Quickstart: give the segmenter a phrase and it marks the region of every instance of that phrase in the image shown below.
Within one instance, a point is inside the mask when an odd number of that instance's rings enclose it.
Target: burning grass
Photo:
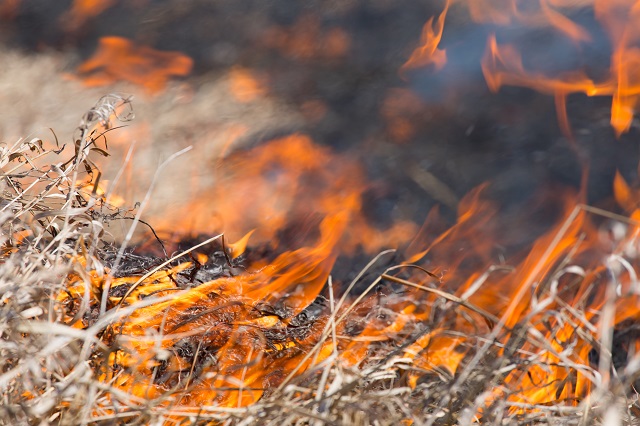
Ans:
[[[140,255],[129,250],[131,232],[123,242],[110,241],[107,224],[118,219],[140,224],[140,213],[112,207],[113,194],[100,189],[100,174],[91,157],[107,155],[104,137],[115,118],[128,119],[129,100],[109,95],[84,116],[74,146],[47,146],[42,140],[20,141],[0,152],[3,174],[2,223],[3,251],[0,286],[1,421],[7,424],[50,423],[63,424],[237,424],[535,424],[634,424],[638,410],[635,386],[640,370],[638,254],[637,202],[634,192],[620,176],[616,181],[616,196],[628,215],[620,216],[581,204],[581,194],[563,193],[558,222],[525,251],[496,262],[493,248],[509,239],[480,187],[461,200],[456,225],[438,233],[434,213],[406,250],[381,252],[350,282],[333,282],[332,271],[337,256],[347,247],[375,247],[360,220],[360,175],[347,164],[336,170],[350,171],[346,180],[327,167],[317,167],[312,159],[333,165],[335,158],[306,139],[291,137],[275,142],[276,151],[261,147],[246,158],[267,160],[250,179],[257,180],[266,173],[279,179],[291,176],[276,169],[291,162],[296,180],[318,183],[317,176],[327,180],[319,187],[332,193],[307,226],[309,234],[300,247],[256,242],[228,244],[220,233],[171,256]],[[267,241],[282,238],[270,229]],[[280,227],[287,221],[276,215]]]

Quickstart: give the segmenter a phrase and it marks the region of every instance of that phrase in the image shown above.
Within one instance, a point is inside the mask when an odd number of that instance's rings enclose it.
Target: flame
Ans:
[[[434,70],[438,71],[443,68],[447,61],[446,50],[437,48],[442,38],[446,16],[449,8],[450,2],[447,0],[445,4],[444,9],[435,22],[433,17],[428,20],[423,28],[419,47],[414,50],[408,60],[404,63],[400,69],[401,76],[409,70],[429,66],[433,66]]]
[[[325,314],[315,321],[304,321],[301,314],[318,296],[325,285],[338,255],[349,224],[359,211],[362,180],[357,166],[334,157],[327,149],[315,146],[307,136],[294,135],[227,159],[227,173],[234,173],[234,187],[219,193],[225,219],[231,224],[259,222],[262,228],[250,232],[232,246],[234,258],[243,253],[250,237],[277,239],[276,234],[294,214],[313,218],[308,224],[310,236],[303,237],[303,246],[282,252],[272,260],[256,259],[242,274],[216,279],[186,290],[172,277],[194,267],[195,261],[183,263],[169,270],[160,270],[142,278],[134,277],[111,278],[94,272],[90,274],[89,296],[93,306],[98,306],[100,296],[109,285],[109,307],[116,310],[149,296],[177,295],[161,302],[137,309],[113,327],[113,337],[106,339],[118,348],[110,354],[101,378],[133,396],[143,398],[159,398],[172,388],[178,390],[174,398],[161,403],[197,411],[202,405],[243,406],[256,402],[265,390],[278,385],[295,368],[306,369],[312,362],[301,362],[302,355],[317,344],[317,337],[328,319]],[[70,309],[87,297],[86,277],[72,275],[67,293],[59,297],[59,302]],[[70,314],[68,320],[74,327],[89,327],[88,318]],[[309,186],[300,186],[300,181],[315,179],[318,193],[308,194]],[[210,258],[199,253],[196,260],[203,266]],[[317,196],[313,211],[303,204]],[[317,362],[332,351],[324,350]],[[278,244],[272,243],[272,251],[278,249]]]
[[[338,214],[323,221],[317,246],[284,253],[268,265],[252,272],[235,277],[218,279],[182,293],[168,301],[137,310],[119,328],[121,350],[112,355],[112,360],[125,370],[105,373],[104,380],[116,380],[117,386],[136,396],[154,398],[173,387],[185,388],[176,401],[183,406],[196,408],[203,405],[242,406],[258,401],[264,390],[265,382],[274,387],[297,363],[290,358],[299,358],[302,351],[310,349],[316,343],[312,338],[313,330],[323,326],[322,320],[297,334],[293,327],[294,317],[315,299],[330,273],[341,228],[345,226],[345,215]],[[156,283],[140,290],[157,294],[174,289],[168,273],[164,272],[148,278]],[[286,318],[260,311],[257,306],[284,302],[290,316]],[[191,384],[186,377],[187,372],[196,368],[215,369]],[[174,352],[168,363],[162,357],[162,351]],[[155,375],[154,383],[138,380]],[[187,263],[170,272],[175,273],[191,265]],[[282,335],[274,340],[267,336],[275,334]],[[114,281],[115,290],[124,283]],[[138,294],[132,293],[129,297],[133,300]]]
[[[458,223],[435,239],[430,248],[416,255],[431,264],[448,266],[441,274],[440,284],[433,289],[434,278],[428,276],[411,281],[390,277],[397,282],[414,287],[406,296],[412,302],[392,308],[397,318],[381,327],[372,322],[360,335],[387,335],[390,340],[410,324],[428,320],[437,306],[438,289],[451,291],[448,300],[459,302],[441,308],[443,318],[405,350],[404,357],[413,360],[412,364],[420,373],[411,373],[408,383],[415,388],[426,371],[447,377],[460,373],[478,349],[478,342],[472,336],[494,335],[508,348],[522,330],[531,337],[515,343],[517,350],[497,349],[494,358],[513,361],[514,356],[530,354],[533,364],[508,372],[501,381],[507,388],[495,388],[490,399],[505,398],[512,403],[543,404],[552,403],[576,406],[596,382],[590,371],[590,353],[594,350],[591,341],[580,337],[580,327],[593,330],[597,341],[603,329],[598,326],[598,312],[607,300],[602,284],[601,249],[597,230],[588,223],[586,213],[576,206],[580,201],[580,195],[562,197],[568,200],[556,226],[538,239],[524,259],[501,273],[493,271],[489,253],[496,240],[495,210],[482,197],[480,188],[462,200]],[[617,301],[615,325],[627,318],[638,318],[640,311],[635,294]],[[367,353],[367,345],[360,341],[350,343],[348,356],[351,362],[360,362]],[[584,319],[579,316],[567,322],[548,315],[555,310],[569,305],[573,315],[584,311]],[[584,267],[561,266],[567,256]],[[575,370],[557,366],[563,363],[586,367]],[[630,285],[629,278],[622,275],[619,279]],[[588,309],[584,305],[586,298],[592,298]],[[629,242],[638,237],[630,232]],[[580,320],[588,321],[581,326],[575,324]],[[567,345],[572,345],[572,351],[566,351]],[[619,192],[626,194],[624,187]]]
[[[261,83],[259,78],[252,71],[238,67],[233,67],[229,73],[230,85],[230,89],[233,96],[236,100],[242,103],[246,103],[251,102],[263,96],[267,93],[266,87]]]
[[[637,46],[640,36],[637,24],[640,20],[640,2],[628,0],[588,0],[580,1],[558,0],[538,0],[524,3],[514,0],[459,1],[467,6],[472,20],[478,23],[492,26],[495,30],[488,38],[486,51],[482,64],[483,73],[490,90],[497,91],[503,85],[522,86],[555,96],[559,122],[564,133],[571,138],[570,124],[566,110],[566,96],[575,93],[582,93],[588,96],[608,96],[612,97],[611,124],[617,136],[629,131],[637,107],[640,94],[640,79],[636,71],[640,63],[640,51]],[[605,76],[595,79],[584,69],[577,69],[551,72],[525,65],[527,49],[518,43],[498,40],[502,39],[509,40],[508,30],[515,25],[552,31],[570,41],[576,51],[564,53],[581,55],[583,48],[594,42],[594,36],[590,31],[571,18],[572,12],[590,7],[609,38],[611,45],[610,65]],[[437,71],[446,65],[446,51],[440,47],[446,14],[449,6],[448,1],[443,11],[436,20],[430,18],[425,25],[420,46],[400,69],[401,75],[410,69],[431,66]],[[598,69],[602,63],[586,64],[591,68]]]
[[[265,244],[277,257],[255,259],[237,275],[226,276],[189,288],[180,284],[174,277],[205,265],[214,258],[197,252],[194,259],[167,270],[153,271],[143,277],[111,277],[108,272],[70,275],[68,291],[57,298],[69,313],[67,320],[72,327],[91,327],[91,316],[78,314],[73,310],[90,299],[91,310],[99,309],[101,294],[108,291],[108,307],[112,312],[127,306],[135,306],[152,295],[169,299],[138,308],[115,325],[105,336],[106,342],[114,347],[105,365],[100,364],[101,379],[134,397],[163,399],[160,404],[195,411],[204,405],[243,406],[256,402],[264,392],[277,386],[293,371],[302,372],[331,354],[335,348],[330,341],[322,342],[314,360],[304,360],[304,354],[316,347],[329,318],[327,311],[310,320],[303,313],[318,297],[327,281],[339,254],[354,252],[358,247],[367,251],[409,240],[416,228],[408,223],[398,223],[383,235],[367,224],[362,215],[361,195],[365,187],[363,175],[358,165],[314,144],[306,135],[292,135],[244,152],[226,155],[221,164],[220,178],[213,197],[221,229],[239,230],[247,226],[257,226],[232,245],[231,256],[238,259],[246,250],[247,244]],[[300,236],[283,234],[289,223],[298,224]],[[164,399],[169,389],[176,389],[175,398]],[[203,214],[203,219],[211,221],[212,214]],[[192,217],[197,215],[190,205]]]
[[[127,39],[119,37],[104,37],[100,39],[98,48],[95,54],[77,68],[77,72],[85,85],[90,86],[99,86],[112,84],[118,81],[126,81],[141,86],[150,94],[157,94],[163,90],[171,77],[189,75],[193,64],[192,59],[179,52],[160,51],[144,46],[137,46]]]
[[[81,27],[89,20],[99,15],[114,5],[117,0],[74,0],[70,10],[63,16],[63,21],[68,29],[75,30]]]
[[[360,248],[369,253],[374,253],[382,247],[396,247],[410,239],[415,232],[415,224],[400,221],[384,233],[368,225],[361,210],[361,196],[367,187],[362,169],[356,162],[333,154],[326,148],[316,145],[307,135],[295,134],[282,138],[273,140],[249,151],[239,151],[221,158],[216,173],[216,184],[211,188],[200,188],[191,203],[173,208],[169,213],[154,222],[156,229],[168,239],[172,239],[171,230],[179,230],[178,236],[208,234],[223,230],[232,240],[239,239],[250,231],[255,230],[251,238],[252,244],[268,243],[275,248],[278,244],[277,235],[287,229],[293,223],[301,227],[302,231],[294,239],[304,240],[304,235],[313,234],[313,224],[339,210],[348,210],[351,217],[350,225],[341,242],[343,252],[350,253]],[[207,197],[200,196],[204,192],[208,193]],[[213,204],[208,199],[217,200]]]
[[[232,255],[235,258],[239,256],[245,252],[248,243],[251,236],[255,231],[255,229],[250,231],[246,234],[239,240],[234,243],[228,245]]]
[[[115,0],[75,0],[72,5],[70,12],[73,16],[74,15],[80,16],[84,18],[97,16],[107,9],[115,4]]]
[[[76,181],[76,188],[84,195],[88,197],[91,196],[114,207],[121,207],[125,204],[125,200],[121,195],[109,192],[110,185],[110,181],[106,180],[102,180],[99,182],[95,182],[92,180],[87,181]]]
[[[367,184],[357,164],[313,143],[307,136],[298,134],[278,139],[250,150],[228,154],[221,163],[218,184],[212,195],[220,222],[215,227],[236,232],[248,226],[256,227],[232,245],[230,262],[246,261],[244,269],[231,262],[229,272],[207,281],[185,283],[183,276],[194,276],[199,268],[212,268],[217,256],[195,251],[193,258],[169,269],[152,270],[143,276],[113,277],[111,271],[70,274],[68,289],[56,301],[64,308],[69,326],[89,328],[100,315],[78,314],[79,307],[94,313],[99,308],[101,295],[106,291],[108,313],[124,312],[105,332],[102,339],[108,349],[105,362],[98,355],[93,359],[100,378],[134,400],[153,400],[177,421],[206,407],[241,407],[255,403],[282,384],[288,376],[302,374],[335,353],[342,366],[364,366],[385,348],[392,348],[397,357],[412,365],[405,378],[412,389],[432,379],[451,380],[479,366],[472,361],[478,356],[494,375],[482,382],[495,381],[476,410],[479,418],[494,401],[506,401],[512,414],[546,404],[576,407],[607,373],[592,361],[607,330],[640,318],[640,289],[630,269],[640,266],[635,224],[609,242],[584,206],[585,193],[554,187],[532,202],[531,220],[543,213],[554,218],[554,225],[522,251],[497,254],[496,247],[513,247],[519,237],[505,231],[496,207],[485,196],[487,184],[476,188],[460,201],[457,223],[444,230],[435,209],[420,231],[407,224],[398,224],[383,235],[363,221],[361,193]],[[320,304],[317,313],[308,310],[320,299],[338,256],[408,241],[415,236],[413,243],[404,251],[407,262],[382,274],[382,281],[403,286],[403,290],[361,295],[352,307],[339,306],[334,314],[335,340],[325,338],[332,316],[329,308]],[[618,173],[613,184],[617,202],[631,218],[640,218],[640,191],[632,188]],[[272,254],[252,256],[249,244]],[[612,316],[603,315],[608,304],[613,306]],[[200,212],[208,222],[215,216]]]

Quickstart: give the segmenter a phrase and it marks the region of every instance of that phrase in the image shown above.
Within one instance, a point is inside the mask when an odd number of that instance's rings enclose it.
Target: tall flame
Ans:
[[[437,48],[442,38],[446,16],[449,8],[449,0],[447,0],[444,9],[434,22],[434,17],[430,18],[426,23],[423,28],[419,47],[414,50],[408,60],[401,67],[400,72],[404,73],[409,70],[432,65],[436,71],[441,69],[447,62],[446,50]]]
[[[632,0],[587,0],[578,2],[559,0],[537,0],[525,3],[514,0],[481,0],[477,1],[459,1],[467,6],[474,22],[493,25],[495,32],[489,36],[482,67],[488,86],[496,92],[502,85],[510,85],[527,87],[555,96],[559,121],[565,134],[571,134],[566,111],[566,97],[573,93],[582,93],[588,96],[612,96],[611,124],[618,136],[629,131],[640,95],[640,78],[636,75],[640,58],[640,52],[637,46],[640,36],[637,24],[640,20],[640,3]],[[547,28],[571,41],[578,54],[595,39],[589,30],[571,18],[573,11],[591,7],[596,17],[609,37],[611,47],[610,64],[607,75],[602,78],[594,78],[582,69],[551,73],[533,69],[524,65],[527,54],[526,47],[513,43],[498,42],[496,33],[501,34],[514,25],[535,28]],[[440,47],[445,18],[449,3],[434,25],[432,17],[427,23],[423,35],[422,45],[401,68],[401,74],[410,68],[436,64],[436,70],[441,69],[446,62],[445,50]],[[593,69],[603,64],[588,64]]]

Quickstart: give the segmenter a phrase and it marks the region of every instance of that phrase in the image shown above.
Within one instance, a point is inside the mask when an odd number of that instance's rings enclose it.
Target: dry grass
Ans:
[[[74,329],[63,324],[60,310],[55,301],[57,296],[66,290],[67,276],[71,273],[86,275],[88,269],[103,270],[96,251],[105,235],[104,223],[120,214],[105,202],[109,195],[97,196],[100,174],[91,159],[96,155],[105,155],[104,147],[99,146],[102,137],[92,130],[97,123],[108,129],[115,114],[124,120],[129,119],[126,111],[117,113],[116,108],[127,108],[128,100],[115,96],[106,96],[92,109],[85,114],[77,130],[75,146],[46,146],[41,139],[21,140],[10,146],[3,147],[0,159],[2,166],[2,245],[4,253],[0,270],[2,277],[0,285],[0,359],[3,365],[0,380],[3,398],[1,419],[7,424],[24,424],[35,420],[48,421],[78,419],[87,408],[85,398],[94,384],[86,357],[89,346],[95,344],[95,336],[89,336],[90,331]],[[93,182],[88,187],[82,182]]]
[[[93,283],[91,275],[105,276],[104,258],[109,237],[104,223],[132,214],[108,206],[109,194],[98,195],[100,175],[91,158],[104,155],[103,136],[92,130],[98,124],[109,129],[115,119],[129,119],[129,100],[116,96],[106,96],[82,118],[75,147],[45,146],[39,139],[18,141],[0,152],[3,192],[0,208],[3,256],[0,268],[0,382],[0,424],[204,424],[211,421],[222,424],[310,424],[396,424],[437,425],[481,423],[490,424],[638,424],[633,386],[640,373],[640,359],[636,356],[612,374],[613,331],[592,343],[600,352],[598,367],[576,364],[571,355],[575,339],[594,339],[594,327],[584,314],[561,301],[551,281],[572,268],[568,262],[549,275],[548,291],[510,333],[506,333],[503,318],[496,318],[455,295],[434,291],[445,305],[484,316],[492,326],[489,333],[463,336],[473,348],[456,375],[444,370],[423,371],[404,351],[430,331],[433,324],[416,324],[400,343],[372,343],[366,362],[347,367],[338,350],[309,370],[292,372],[277,388],[270,389],[259,402],[243,409],[206,406],[197,414],[160,404],[158,400],[136,398],[99,379],[100,369],[94,356],[97,352],[109,350],[102,338],[105,329],[140,307],[157,303],[164,298],[150,297],[123,308],[107,310],[103,302],[98,316],[82,328],[65,325],[71,312],[77,319],[92,315],[88,298],[70,310],[58,302],[66,294],[69,275],[78,276],[90,292]],[[516,391],[505,385],[505,379],[513,370],[525,373],[533,366],[544,366],[545,353],[552,353],[558,360],[555,365],[591,378],[594,384],[591,395],[575,405],[559,400],[557,404],[535,405],[506,398]],[[345,340],[337,332],[339,324],[352,316],[361,301],[385,280],[421,289],[406,279],[393,277],[394,268],[375,278],[361,295],[349,295],[349,291],[366,275],[364,270],[338,301],[329,280],[329,319],[314,348],[305,355],[305,360],[314,357],[325,341]],[[558,348],[554,329],[545,337],[533,321],[541,315],[554,318],[556,326],[572,324],[574,334]],[[407,375],[417,373],[424,375],[415,388],[408,385]],[[121,245],[111,266],[125,261],[126,251]],[[611,315],[615,290],[604,308],[604,315]],[[80,188],[78,181],[92,181],[92,185]],[[371,267],[387,254],[382,252],[367,268]],[[502,390],[500,398],[492,397],[497,389]],[[554,311],[544,311],[553,303]]]

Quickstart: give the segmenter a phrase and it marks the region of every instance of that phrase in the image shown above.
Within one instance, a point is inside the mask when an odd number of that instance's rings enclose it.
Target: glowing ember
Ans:
[[[187,76],[190,72],[194,62],[187,56],[178,52],[168,52],[160,51],[144,46],[137,46],[127,39],[116,37],[102,37],[95,55],[78,67],[77,72],[87,86],[98,86],[110,84],[119,81],[127,81],[145,88],[151,94],[158,93],[163,90],[170,78],[178,76]]]

